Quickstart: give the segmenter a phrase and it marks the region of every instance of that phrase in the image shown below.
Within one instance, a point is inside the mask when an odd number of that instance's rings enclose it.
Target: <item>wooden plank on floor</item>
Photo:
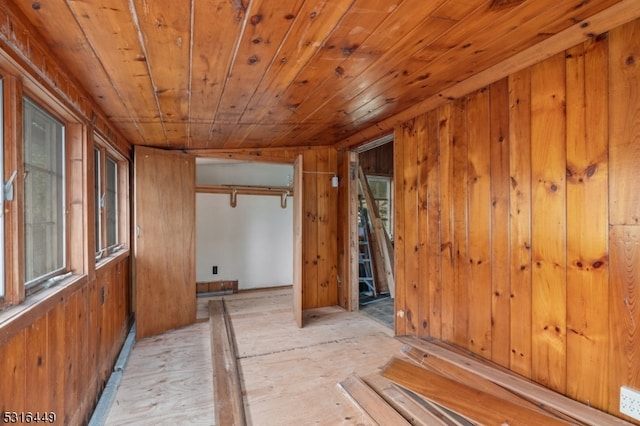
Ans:
[[[378,373],[363,377],[364,381],[388,402],[414,426],[462,426],[463,424],[456,421],[447,415],[442,413],[431,402],[421,398],[417,395],[413,394],[416,398],[420,398],[420,403],[405,390],[396,385]],[[464,425],[470,424],[465,422]]]
[[[551,416],[531,410],[447,378],[404,360],[393,358],[382,371],[383,376],[423,396],[428,399],[446,407],[472,421],[490,425],[543,425],[565,425],[569,423]]]
[[[586,424],[596,424],[604,426],[611,425],[624,425],[629,424],[623,420],[573,400],[519,376],[499,369],[482,361],[457,353],[425,340],[412,337],[398,337],[402,342],[418,348],[428,354],[448,361],[463,369],[473,372],[523,397],[556,410]]]
[[[575,424],[575,420],[567,416],[541,404],[537,404],[522,397],[498,385],[493,382],[470,371],[461,368],[441,358],[432,356],[410,345],[405,345],[402,350],[405,355],[419,365],[431,371],[493,395],[497,397],[532,410],[562,418],[567,421]]]
[[[401,415],[357,375],[353,374],[338,384],[339,386],[352,400],[358,406],[376,422],[380,425],[409,425],[406,419]]]
[[[215,419],[217,425],[246,425],[239,372],[238,368],[234,339],[225,305],[223,300],[213,300],[209,301],[210,317],[212,360],[213,364]]]

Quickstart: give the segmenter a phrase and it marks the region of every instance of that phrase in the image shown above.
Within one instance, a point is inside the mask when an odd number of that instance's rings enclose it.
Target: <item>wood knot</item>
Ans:
[[[263,15],[259,14],[255,14],[257,15],[253,15],[250,19],[250,23],[255,26],[256,25],[258,25],[263,19]]]

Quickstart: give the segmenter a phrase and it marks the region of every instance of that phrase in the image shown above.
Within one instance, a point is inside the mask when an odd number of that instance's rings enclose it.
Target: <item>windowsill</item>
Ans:
[[[81,275],[72,275],[62,280],[49,288],[45,288],[27,297],[22,303],[4,308],[0,312],[0,346],[4,344],[6,340],[12,337],[23,329],[31,324],[40,317],[48,312],[87,283],[89,279],[85,273]],[[112,263],[121,261],[129,256],[130,252],[129,248],[123,248],[105,257],[96,265],[96,269],[103,268]]]
[[[52,306],[59,302],[58,296],[62,296],[67,293],[75,287],[86,282],[86,275],[71,275],[50,288],[45,288],[29,296],[22,303],[8,307],[0,312],[0,341],[5,333],[4,328],[12,323],[18,323],[24,317],[31,316],[32,313],[40,312],[45,313],[50,309],[49,302]]]
[[[110,263],[119,261],[123,258],[129,255],[129,250],[127,247],[123,247],[107,255],[96,260],[96,270],[101,268]]]

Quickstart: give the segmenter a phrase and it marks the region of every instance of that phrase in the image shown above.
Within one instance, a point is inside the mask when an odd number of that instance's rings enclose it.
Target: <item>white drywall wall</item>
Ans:
[[[223,280],[238,280],[239,289],[248,289],[287,285],[291,285],[293,281],[293,200],[289,198],[285,209],[281,208],[279,196],[237,195],[237,205],[234,209],[230,205],[230,196],[225,194],[209,194],[197,193],[196,198],[196,281],[201,282]],[[212,275],[212,266],[218,266],[218,275]]]
[[[279,164],[252,162],[242,162],[222,160],[218,160],[214,162],[202,163],[202,159],[196,168],[196,183],[201,184],[230,185],[278,186],[281,187],[291,186],[293,182],[293,166],[288,164]]]

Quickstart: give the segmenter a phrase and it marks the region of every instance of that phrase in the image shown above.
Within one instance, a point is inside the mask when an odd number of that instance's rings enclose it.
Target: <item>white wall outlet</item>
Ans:
[[[621,413],[638,420],[640,420],[640,390],[633,389],[623,385],[620,389],[620,411]]]

